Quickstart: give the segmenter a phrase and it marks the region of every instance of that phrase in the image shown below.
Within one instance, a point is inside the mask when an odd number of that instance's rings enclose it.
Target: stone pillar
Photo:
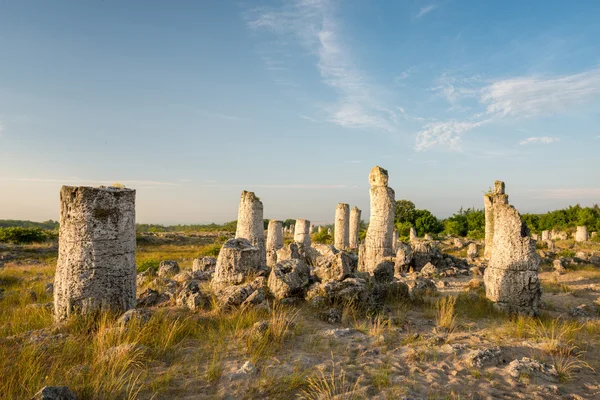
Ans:
[[[277,250],[283,247],[284,242],[283,237],[283,228],[282,221],[274,220],[270,220],[268,225],[266,245],[267,259],[267,266],[273,267],[277,262]]]
[[[543,230],[541,234],[541,240],[544,241],[551,240],[550,231],[546,230]]]
[[[242,238],[228,239],[221,248],[217,259],[214,276],[211,283],[213,288],[218,289],[229,286],[242,284],[250,277],[256,276],[260,270],[261,262],[261,256],[259,248],[252,245],[248,239]]]
[[[538,274],[540,259],[536,252],[536,241],[530,237],[528,227],[521,219],[520,215],[516,209],[508,204],[507,197],[504,193],[500,193],[498,199],[493,199],[493,212],[494,227],[491,257],[484,274],[484,280],[487,298],[495,302],[498,307],[508,312],[536,315],[539,307],[541,292]]]
[[[409,236],[410,234],[410,240],[411,242],[417,239],[417,235],[416,230],[413,226],[412,228],[411,226]]]
[[[54,287],[54,311],[56,320],[63,320],[73,313],[89,314],[101,310],[121,312],[134,308],[136,303],[136,261],[135,190],[110,187],[104,188],[62,186],[60,194],[60,215],[59,248]]]
[[[493,193],[486,193],[484,196],[485,229],[485,241],[484,258],[490,260],[493,245],[494,225],[494,204],[497,202],[501,202],[508,205],[508,197],[505,193],[505,184],[501,181],[495,181]]]
[[[365,240],[364,247],[364,254],[359,254],[359,270],[363,272],[375,273],[377,268],[388,268],[387,264],[391,264],[392,274],[393,277],[393,258],[395,255],[393,248],[393,237],[395,210],[395,195],[394,190],[388,187],[388,172],[383,168],[376,166],[371,171],[369,176],[370,186],[370,221]]]
[[[310,247],[311,243],[310,232],[309,234],[310,225],[310,221],[302,219],[297,219],[296,221],[294,233],[294,241],[297,243],[302,245],[306,247]]]
[[[586,242],[588,239],[588,234],[587,227],[585,226],[578,226],[577,229],[575,237],[575,241],[578,242]]]
[[[349,219],[350,209],[348,204],[343,203],[339,203],[336,208],[335,218],[334,237],[334,245],[337,249],[342,250],[346,250],[349,246]]]
[[[399,233],[397,228],[394,228],[393,233],[393,241],[392,245],[394,253],[396,253],[398,248]]]
[[[359,243],[359,235],[361,215],[361,210],[355,206],[350,212],[349,233],[349,249],[358,249]]]
[[[264,230],[263,209],[263,205],[259,198],[252,192],[243,191],[241,195],[240,203],[239,207],[236,234],[235,238],[243,238],[249,240],[252,245],[258,248],[261,265],[266,265],[266,251]]]

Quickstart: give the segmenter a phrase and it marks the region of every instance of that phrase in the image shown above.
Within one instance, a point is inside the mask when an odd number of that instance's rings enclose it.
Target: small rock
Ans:
[[[150,320],[151,314],[148,310],[132,309],[122,314],[119,318],[117,322],[119,324],[126,326],[133,320],[139,320],[142,326]]]
[[[43,388],[30,399],[33,400],[77,400],[75,395],[70,388],[65,386],[61,387],[53,386],[47,386]]]
[[[527,357],[523,357],[521,360],[515,360],[510,363],[507,368],[507,371],[512,378],[517,379],[523,374],[525,374],[531,377],[539,377],[549,382],[556,383],[560,382],[557,370],[553,365],[545,364]]]
[[[501,360],[502,353],[500,348],[496,346],[497,347],[487,348],[477,351],[469,356],[469,361],[473,367],[482,368],[486,364],[494,362],[495,363],[499,363],[504,360]]]
[[[180,272],[179,264],[175,261],[169,260],[164,260],[166,261],[161,261],[159,265],[158,274],[159,277],[166,277],[174,275]]]

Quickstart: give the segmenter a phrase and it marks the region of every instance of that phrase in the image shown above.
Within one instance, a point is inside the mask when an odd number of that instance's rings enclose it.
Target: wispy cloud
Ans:
[[[269,10],[262,8],[251,10],[248,14],[248,27],[257,30],[265,30],[284,38],[292,37],[307,51],[316,57],[316,67],[323,83],[333,89],[337,94],[337,102],[322,107],[329,116],[328,121],[347,128],[368,128],[389,131],[395,131],[396,112],[381,99],[384,89],[373,83],[357,66],[345,42],[344,37],[334,16],[337,2],[326,0],[296,0],[276,10]]]
[[[417,133],[416,149],[421,151],[437,146],[453,151],[460,149],[461,137],[467,132],[484,124],[508,118],[530,118],[556,114],[566,112],[576,106],[590,102],[600,98],[600,68],[596,68],[581,73],[552,78],[526,77],[509,78],[486,82],[480,77],[458,78],[446,73],[442,75],[436,86],[431,89],[441,94],[452,106],[450,110],[468,110],[472,107],[479,108],[467,120],[459,121],[453,120],[427,124]],[[531,137],[520,142],[521,145],[536,143],[550,143],[558,141],[558,138],[540,137]],[[473,104],[469,107],[461,107],[461,101],[470,100]]]
[[[521,145],[525,145],[539,143],[548,144],[560,141],[560,139],[556,137],[530,137],[518,143]]]
[[[301,118],[309,121],[315,123],[319,123],[317,122],[319,121],[314,118],[304,115],[297,115]]]
[[[421,8],[419,11],[414,17],[416,19],[420,18],[433,11],[438,8],[438,5],[436,4],[431,4]]]

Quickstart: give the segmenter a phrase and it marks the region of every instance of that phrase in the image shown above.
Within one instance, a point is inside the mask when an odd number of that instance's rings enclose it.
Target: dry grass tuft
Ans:
[[[350,400],[362,398],[356,394],[360,380],[360,378],[356,380],[354,384],[348,382],[345,370],[341,369],[336,374],[336,368],[335,361],[332,353],[332,367],[329,374],[322,370],[307,379],[307,389],[302,390],[298,396],[300,399],[313,400]]]
[[[439,328],[443,328],[449,332],[453,332],[456,327],[456,316],[455,307],[457,298],[453,296],[449,296],[439,299],[436,303],[436,323]]]

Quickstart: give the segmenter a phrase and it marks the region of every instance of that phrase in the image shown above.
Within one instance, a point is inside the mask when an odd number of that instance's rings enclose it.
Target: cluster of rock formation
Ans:
[[[540,259],[536,252],[536,241],[531,237],[526,224],[522,221],[519,213],[514,207],[508,204],[508,197],[504,192],[504,182],[496,181],[494,193],[485,195],[486,237],[486,255],[489,259],[489,264],[485,271],[484,278],[486,290],[486,296],[500,308],[506,311],[534,315],[538,313],[541,294],[538,272]],[[491,230],[487,230],[491,223]]]

